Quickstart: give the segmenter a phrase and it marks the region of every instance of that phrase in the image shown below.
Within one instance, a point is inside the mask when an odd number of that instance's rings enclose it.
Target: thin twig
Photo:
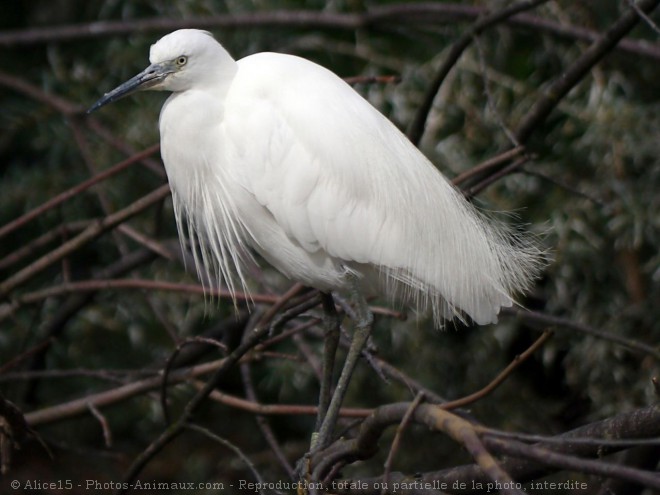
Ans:
[[[385,84],[395,84],[401,81],[400,76],[394,75],[375,75],[371,76],[359,76],[345,77],[344,80],[347,83],[352,85],[357,84],[370,84],[374,83]]]
[[[7,371],[15,367],[19,364],[25,360],[38,353],[52,344],[54,339],[51,337],[49,337],[25,351],[14,357],[5,363],[0,367],[0,375],[5,375]]]
[[[47,424],[79,416],[88,412],[88,404],[92,404],[98,408],[119,403],[148,391],[157,390],[163,381],[159,373],[158,375],[129,383],[106,391],[96,393],[77,399],[31,412],[25,415],[27,423],[33,426]],[[190,378],[212,373],[223,365],[224,359],[222,359],[172,372],[168,381],[171,385],[189,380]]]
[[[149,193],[123,209],[106,217],[91,225],[77,236],[66,242],[58,248],[43,256],[28,266],[13,275],[0,284],[0,297],[5,297],[10,291],[19,286],[51,265],[59,261],[84,245],[125,221],[165,198],[170,192],[168,185],[163,185]]]
[[[626,338],[616,334],[595,328],[586,324],[582,323],[566,318],[550,315],[535,311],[509,308],[503,308],[502,314],[508,314],[513,315],[523,321],[534,322],[538,322],[545,326],[550,325],[557,328],[565,327],[607,341],[615,343],[625,348],[652,356],[657,360],[660,360],[660,352],[658,349],[642,343],[636,340]]]
[[[623,438],[612,439],[608,438],[570,437],[570,443],[573,445],[578,445],[600,447],[629,448],[639,446],[655,446],[660,445],[660,437],[642,439],[638,438],[627,439]],[[528,442],[551,445],[566,445],[567,439],[560,436],[549,436],[503,431],[490,428],[480,427],[480,433],[485,435]]]
[[[549,115],[569,91],[582,80],[587,73],[601,60],[616,47],[619,42],[640,20],[637,10],[648,13],[654,10],[660,4],[660,0],[640,0],[635,9],[631,8],[624,12],[600,38],[592,43],[573,64],[550,85],[543,95],[535,104],[518,127],[515,133],[518,142],[525,144],[531,135]]]
[[[170,250],[169,250],[161,243],[126,224],[120,224],[117,228],[118,232],[123,234],[157,254],[163,258],[172,261],[176,258],[175,257]]]
[[[630,7],[632,7],[635,11],[654,32],[658,35],[660,35],[660,29],[656,23],[638,6],[636,0],[627,0]]]
[[[171,441],[181,433],[182,429],[197,408],[210,394],[229,369],[233,367],[243,355],[251,349],[276,326],[284,325],[289,318],[293,318],[300,313],[319,303],[318,298],[304,303],[283,313],[276,319],[275,317],[279,310],[303,289],[302,284],[296,284],[282,296],[278,302],[268,309],[255,328],[248,333],[242,343],[223,360],[221,365],[206,383],[188,403],[179,418],[146,448],[136,459],[130,467],[124,478],[126,486],[130,485],[148,462],[164,448]],[[127,492],[123,489],[119,493]]]
[[[254,465],[247,456],[243,453],[241,449],[228,440],[217,435],[207,429],[195,424],[188,423],[183,427],[202,434],[226,447],[231,450],[245,463],[249,470],[253,475],[257,482],[257,487],[260,494],[265,495],[264,490],[260,487],[264,486],[264,480]]]
[[[108,279],[86,280],[66,283],[31,292],[12,298],[10,302],[0,307],[0,322],[22,306],[25,305],[38,303],[46,299],[72,293],[89,292],[96,292],[102,290],[141,290],[180,292],[202,296],[209,296],[226,299],[234,299],[249,302],[272,304],[278,300],[277,296],[264,294],[247,294],[241,291],[233,293],[221,288],[205,289],[202,285],[151,280],[145,279],[131,278],[127,279]]]
[[[74,377],[96,378],[116,382],[125,382],[127,378],[133,379],[140,376],[154,376],[158,374],[159,370],[139,369],[97,369],[80,368],[76,369],[34,370],[11,372],[4,373],[0,371],[0,382],[8,382],[20,380],[30,380],[35,378],[44,379],[68,379]]]
[[[397,427],[394,439],[393,440],[384,467],[383,479],[384,479],[383,489],[381,491],[381,495],[385,495],[388,491],[389,481],[389,477],[396,452],[397,452],[404,432],[411,420],[413,413],[418,406],[424,399],[424,392],[419,392],[411,403],[402,420]]]
[[[485,177],[479,182],[464,192],[465,197],[469,199],[477,195],[486,188],[502,178],[515,172],[522,168],[527,163],[533,158],[528,155],[523,155],[515,161],[501,169],[496,171]]]
[[[508,366],[502,371],[485,387],[467,396],[451,401],[439,404],[441,408],[449,410],[463,407],[476,401],[491,393],[518,367],[543,345],[553,335],[552,331],[546,330],[530,347],[521,354],[516,356]]]
[[[58,205],[72,198],[96,184],[113,176],[139,161],[147,157],[152,155],[159,150],[159,145],[154,145],[135,155],[115,165],[83,182],[65,191],[50,199],[38,207],[33,209],[0,228],[0,238],[10,233]]]
[[[105,417],[93,403],[87,402],[87,407],[92,414],[98,421],[102,428],[104,438],[105,446],[109,448],[112,446],[112,433],[108,422]]]
[[[41,88],[21,78],[0,70],[0,86],[4,86],[27,96],[31,99],[49,106],[63,115],[68,116],[78,113],[82,113],[85,109],[80,105],[75,105],[63,98],[42,90]],[[3,36],[0,33],[0,38]]]
[[[176,358],[185,346],[195,343],[202,343],[216,347],[217,347],[226,352],[227,348],[224,344],[216,340],[198,336],[189,338],[178,344],[175,350],[171,353],[166,362],[162,375],[162,383],[160,389],[160,401],[166,425],[171,424],[169,413],[169,409],[167,405],[167,400],[168,378],[174,362]]]
[[[511,159],[516,157],[525,152],[525,148],[523,146],[519,146],[503,152],[494,157],[483,162],[475,166],[455,177],[452,181],[453,185],[458,185],[467,180],[477,175],[480,175],[493,168],[498,168],[501,164],[510,160]]]
[[[654,472],[650,472],[622,465],[605,462],[601,460],[584,459],[556,452],[542,447],[526,444],[512,440],[503,440],[490,437],[483,438],[485,444],[503,454],[535,461],[545,465],[607,477],[612,477],[627,480],[651,488],[660,489],[660,476]]]
[[[498,125],[509,140],[514,149],[520,148],[521,146],[513,132],[507,125],[498,109],[490,88],[490,82],[488,76],[488,72],[482,46],[478,35],[474,35],[473,41],[478,57],[478,62],[482,80],[488,108],[493,115]]]
[[[453,43],[444,61],[427,91],[424,100],[420,106],[407,132],[410,141],[417,145],[421,140],[425,128],[426,122],[436,96],[443,82],[462,54],[476,36],[487,29],[504,21],[526,10],[534,8],[549,0],[523,0],[506,8],[492,12],[483,12],[479,19]]]
[[[94,157],[91,147],[85,134],[82,130],[78,119],[73,117],[69,119],[69,127],[72,133],[79,152],[86,167],[92,176],[97,175],[99,167]],[[91,190],[96,197],[102,211],[105,216],[111,214],[112,208],[109,198],[105,190],[99,187],[95,187]],[[111,235],[120,254],[124,256],[130,251],[126,240],[115,231],[111,231]]]
[[[270,416],[294,415],[295,416],[315,416],[318,412],[318,405],[284,404],[265,404],[259,403],[222,392],[216,389],[210,393],[209,398],[224,405],[257,415]],[[373,409],[367,408],[353,408],[345,407],[340,410],[340,416],[346,418],[355,418],[362,419],[367,417],[373,413]],[[200,381],[193,381],[192,383],[198,390],[202,389],[204,383]]]
[[[591,194],[578,189],[578,188],[566,182],[539,171],[537,170],[532,170],[524,166],[523,172],[528,175],[538,177],[543,180],[551,183],[571,193],[584,198],[602,207],[606,207],[607,205],[605,201]]]
[[[54,241],[69,237],[71,234],[80,232],[90,225],[91,220],[81,220],[79,221],[74,221],[61,224],[35,238],[30,241],[24,243],[16,250],[7,254],[4,258],[0,259],[0,270],[15,269],[23,259],[36,255],[40,250]]]
[[[264,415],[259,414],[255,416],[255,420],[265,440],[270,447],[281,466],[291,480],[295,480],[295,472],[292,466],[288,460],[268,420]],[[242,362],[240,368],[242,380],[247,399],[252,402],[257,403],[259,402],[252,378],[251,365],[247,362]]]

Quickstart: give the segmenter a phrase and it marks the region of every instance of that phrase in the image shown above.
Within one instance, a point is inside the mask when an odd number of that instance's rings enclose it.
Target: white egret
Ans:
[[[89,111],[141,89],[171,91],[160,115],[161,152],[171,187],[179,236],[192,242],[197,272],[205,272],[209,279],[224,280],[230,290],[246,289],[244,265],[252,249],[288,277],[324,291],[379,291],[386,296],[421,309],[430,308],[438,325],[445,319],[468,317],[479,325],[495,322],[500,308],[513,304],[513,294],[528,289],[539,268],[540,253],[533,244],[484,219],[422,154],[415,146],[389,121],[340,78],[321,66],[296,56],[262,52],[237,61],[206,31],[184,29],[166,35],[150,48],[150,67],[102,97]],[[320,448],[327,444],[353,369],[370,331],[370,314],[362,297],[358,296],[358,319],[351,347],[328,412],[320,429]]]

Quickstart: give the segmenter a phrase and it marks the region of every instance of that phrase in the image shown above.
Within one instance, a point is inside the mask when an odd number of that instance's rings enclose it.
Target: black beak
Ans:
[[[166,77],[174,71],[171,63],[167,62],[151,64],[143,71],[106,94],[90,107],[87,113],[92,113],[107,104],[138,91],[145,90],[157,85],[163,81]]]

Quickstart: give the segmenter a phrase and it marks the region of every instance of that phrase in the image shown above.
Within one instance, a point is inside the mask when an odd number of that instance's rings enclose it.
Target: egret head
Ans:
[[[90,113],[105,105],[137,91],[145,90],[184,91],[196,85],[202,85],[208,81],[213,81],[217,76],[217,70],[226,62],[234,62],[229,55],[209,32],[195,29],[182,29],[169,34],[161,38],[158,42],[151,46],[150,55],[150,64],[146,69],[103,96],[87,112]]]

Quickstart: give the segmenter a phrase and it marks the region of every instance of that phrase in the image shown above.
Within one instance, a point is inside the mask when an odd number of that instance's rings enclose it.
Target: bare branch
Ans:
[[[163,185],[125,208],[102,219],[91,225],[81,233],[59,247],[13,275],[0,284],[0,297],[6,296],[9,292],[54,263],[59,261],[85,244],[95,239],[104,233],[168,196],[170,191],[168,185]]]
[[[101,290],[146,290],[157,291],[180,292],[202,296],[207,295],[220,298],[232,299],[232,295],[227,289],[218,289],[208,290],[198,284],[190,284],[132,278],[130,279],[113,279],[109,280],[101,279],[71,282],[35,291],[13,298],[10,307],[0,311],[0,320],[6,317],[9,311],[14,311],[23,305],[39,303],[47,298],[82,292],[95,292]],[[247,294],[240,291],[234,294],[237,300],[250,301],[260,303],[273,304],[278,300],[277,296],[258,294]]]
[[[216,340],[197,336],[179,343],[176,348],[167,359],[163,372],[162,383],[160,389],[160,400],[164,418],[167,425],[171,423],[167,401],[168,378],[174,362],[181,351],[186,346],[195,343],[202,343],[219,348],[226,353],[228,349],[224,344]]]
[[[98,409],[108,405],[115,404],[141,394],[145,392],[158,389],[163,381],[160,375],[137,381],[105,391],[93,394],[61,404],[48,407],[26,414],[26,420],[29,425],[36,426],[75,417],[88,412],[90,403]],[[171,373],[167,383],[171,384],[181,383],[191,378],[210,373],[221,367],[225,360],[221,359]]]
[[[543,97],[539,99],[515,132],[515,136],[520,143],[526,143],[531,135],[548,116],[564,96],[601,60],[616,47],[620,41],[640,20],[636,9],[631,8],[624,12],[621,16],[598,40],[593,42],[571,66],[561,75],[555,81],[544,93]],[[651,12],[660,4],[660,0],[640,0],[637,4],[638,9],[646,13]]]
[[[87,406],[92,415],[97,419],[100,424],[102,428],[105,444],[109,449],[112,445],[112,433],[108,422],[105,417],[93,403],[89,402],[88,401]]]
[[[285,453],[278,440],[268,419],[263,415],[256,415],[255,420],[265,440],[273,452],[280,465],[291,480],[295,480],[295,472],[293,467],[287,458]],[[240,368],[242,381],[247,399],[254,403],[259,402],[252,378],[251,364],[248,362],[242,362]]]
[[[246,465],[255,478],[259,486],[263,486],[264,482],[263,478],[248,457],[234,444],[228,440],[213,433],[211,431],[196,424],[188,423],[184,428],[195,431],[219,443],[234,452]],[[259,488],[259,493],[265,494],[263,489]]]
[[[515,357],[513,361],[501,372],[485,387],[480,390],[462,398],[438,405],[443,409],[448,410],[463,407],[476,401],[491,393],[493,391],[510,376],[512,372],[531,356],[537,350],[544,345],[554,332],[546,330],[530,347],[521,354]]]
[[[482,440],[490,448],[500,453],[538,462],[542,464],[569,470],[593,474],[605,477],[612,477],[627,480],[651,488],[660,489],[660,478],[657,474],[630,467],[594,460],[582,459],[574,456],[558,453],[546,448],[524,444],[520,442],[487,437]]]
[[[502,314],[511,314],[523,321],[539,323],[543,325],[551,325],[558,328],[564,327],[584,333],[606,341],[612,342],[625,348],[651,356],[660,361],[660,352],[655,348],[635,340],[629,339],[613,333],[604,331],[570,319],[549,315],[535,311],[504,308]]]
[[[58,205],[72,198],[96,184],[122,171],[128,167],[145,158],[152,155],[160,149],[160,145],[154,145],[139,153],[117,164],[72,188],[65,191],[50,199],[38,207],[26,213],[0,228],[0,238],[10,233]]]
[[[613,417],[577,428],[555,437],[561,442],[548,447],[552,451],[578,457],[601,457],[631,445],[633,439],[644,439],[660,435],[660,405],[656,404],[651,406],[623,413]],[[379,437],[386,424],[392,424],[405,413],[404,405],[392,405],[390,409],[371,416],[369,422],[365,421],[360,430],[360,436],[356,439],[332,446],[333,450],[328,449],[328,455],[339,456],[354,455],[362,459],[370,457],[373,453],[369,449]],[[435,472],[419,473],[414,478],[421,483],[438,484],[465,483],[466,489],[460,493],[482,493],[483,490],[474,489],[475,484],[482,483],[484,487],[489,480],[477,465],[464,465]],[[512,459],[504,459],[500,464],[503,469],[519,482],[526,482],[548,474],[554,470],[535,461]],[[374,483],[382,483],[382,477],[359,480],[367,488],[363,490],[338,490],[338,493],[378,495],[379,491],[373,489]],[[409,478],[406,473],[391,473],[390,478],[392,482],[400,482]],[[602,439],[601,443],[596,445],[579,441],[585,438]],[[612,439],[626,439],[622,444],[609,445]],[[490,430],[486,429],[482,433],[486,433]]]
[[[644,21],[657,35],[660,35],[660,29],[657,24],[653,22],[653,21],[637,4],[636,0],[627,0],[628,3]]]
[[[445,24],[459,22],[472,22],[489,12],[488,8],[458,3],[434,3],[423,2],[370,7],[366,12],[346,13],[291,10],[281,11],[238,13],[181,19],[167,18],[112,21],[102,21],[84,24],[15,30],[0,33],[0,46],[18,46],[40,44],[52,42],[64,42],[113,36],[123,36],[138,33],[166,32],[183,28],[222,29],[297,27],[308,29],[326,29],[349,30],[392,24]],[[510,25],[575,41],[593,41],[599,38],[599,33],[582,26],[569,25],[521,12],[506,21]],[[625,40],[617,47],[629,53],[660,60],[660,47],[635,40]]]
[[[407,133],[410,140],[415,144],[419,144],[423,134],[426,122],[436,96],[443,82],[464,51],[473,41],[475,36],[515,15],[538,6],[548,0],[523,0],[506,8],[489,13],[484,12],[471,28],[462,34],[460,38],[453,43],[450,50],[427,91],[424,100],[420,106]]]
[[[303,303],[284,312],[276,318],[277,313],[282,308],[303,289],[302,285],[296,284],[275,303],[264,315],[255,328],[249,331],[242,343],[223,360],[221,365],[198,393],[189,401],[180,417],[140,454],[131,466],[124,479],[128,486],[142,470],[146,464],[172,440],[181,433],[182,429],[199,405],[208,397],[225,374],[238,362],[240,358],[275,328],[279,327],[302,312],[316,305],[320,302],[318,294],[312,294],[312,297]]]
[[[465,181],[475,176],[483,174],[491,169],[495,169],[500,168],[501,165],[513,158],[515,158],[525,152],[525,148],[523,146],[519,146],[503,152],[492,158],[487,160],[482,163],[475,166],[455,177],[451,182],[455,185],[459,185]]]
[[[424,398],[424,393],[420,392],[411,403],[402,420],[397,427],[394,439],[393,440],[384,467],[383,480],[384,478],[384,485],[380,495],[385,495],[388,490],[386,487],[389,486],[389,476],[395,455],[399,447],[403,433],[407,427],[415,410]]]
[[[0,366],[0,375],[5,375],[7,371],[15,367],[24,360],[29,358],[35,354],[41,352],[45,348],[52,344],[52,338],[47,338],[29,349],[14,357],[12,359]]]

